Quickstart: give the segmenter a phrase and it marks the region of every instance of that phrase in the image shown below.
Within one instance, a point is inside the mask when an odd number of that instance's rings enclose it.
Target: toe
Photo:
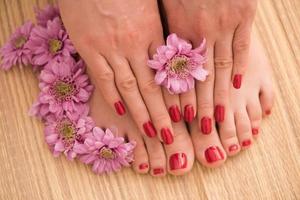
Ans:
[[[235,122],[237,134],[239,141],[240,145],[242,148],[243,149],[249,148],[252,144],[253,143],[253,139],[251,129],[250,118],[249,120],[248,114],[246,108],[246,106],[242,106],[236,110],[235,115]]]
[[[260,126],[262,118],[262,112],[260,104],[258,97],[259,96],[253,96],[253,97],[248,99],[247,106],[247,110],[250,121],[251,126],[251,130],[253,138],[257,138],[259,134],[260,130]]]
[[[175,135],[173,144],[168,145],[164,145],[165,150],[167,159],[167,168],[169,173],[175,175],[181,175],[186,173],[191,170],[194,162],[194,150],[193,148],[191,139],[188,133],[188,131],[183,121],[182,123],[173,123],[173,127],[175,131]]]
[[[270,115],[274,100],[274,95],[271,84],[269,84],[265,83],[261,88],[260,95],[259,94],[260,99],[261,109],[262,109],[263,115],[264,117]]]

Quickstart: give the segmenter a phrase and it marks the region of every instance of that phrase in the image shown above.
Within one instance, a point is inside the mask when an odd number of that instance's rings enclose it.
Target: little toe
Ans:
[[[255,139],[259,136],[260,130],[260,126],[262,119],[262,110],[261,108],[259,99],[257,95],[256,96],[254,95],[253,97],[248,99],[247,106],[247,110],[251,125],[251,130],[253,138],[255,138]]]
[[[272,86],[268,86],[266,83],[265,85],[261,87],[260,95],[259,95],[261,107],[263,114],[264,118],[265,116],[269,116],[271,114],[271,110],[273,105],[274,99],[274,94],[272,88]]]
[[[253,137],[252,136],[250,120],[247,113],[246,106],[241,106],[236,110],[235,115],[235,122],[237,134],[241,148],[243,149],[247,149],[248,148],[252,145],[253,141]]]

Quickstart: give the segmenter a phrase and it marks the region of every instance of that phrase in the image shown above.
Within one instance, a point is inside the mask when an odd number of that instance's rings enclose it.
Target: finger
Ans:
[[[232,67],[232,38],[229,34],[216,41],[214,51],[214,55],[215,77],[214,95],[215,113],[215,120],[219,123],[223,122],[224,121],[225,113],[228,108],[229,104],[229,90],[231,81]]]
[[[123,98],[131,114],[139,129],[149,137],[156,137],[156,131],[151,121],[145,104],[139,91],[136,79],[127,60],[124,58],[115,56],[111,56],[109,60],[115,74],[115,78],[117,87]]]
[[[180,94],[180,97],[181,109],[184,113],[183,112],[184,119],[186,122],[191,123],[194,119],[196,115],[196,112],[195,112],[197,108],[196,104],[196,93],[195,89],[193,89],[185,93]]]
[[[169,114],[173,122],[176,122],[174,123],[181,121],[182,117],[181,118],[180,102],[179,97],[178,95],[170,94],[168,90],[166,88],[162,88],[163,94],[164,99],[166,107],[168,108]]]
[[[232,79],[233,87],[237,89],[241,87],[242,82],[242,78],[247,68],[248,64],[250,43],[251,29],[251,23],[247,23],[245,24],[240,24],[237,28],[234,34],[233,42],[232,47],[233,45],[233,66]]]

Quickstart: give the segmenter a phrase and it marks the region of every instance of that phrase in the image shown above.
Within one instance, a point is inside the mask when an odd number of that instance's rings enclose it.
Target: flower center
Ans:
[[[17,38],[16,38],[14,42],[14,45],[16,48],[20,48],[25,44],[27,40],[25,36],[21,36]]]
[[[61,121],[57,126],[58,131],[64,140],[65,140],[69,141],[75,139],[76,134],[76,130],[74,125],[73,124],[73,123],[68,120],[63,120],[65,121]]]
[[[60,40],[54,39],[50,39],[48,43],[49,47],[49,51],[53,54],[57,53],[60,49],[61,51],[62,46],[62,42]]]
[[[184,56],[178,56],[176,57],[175,57],[170,61],[168,65],[169,65],[170,70],[175,73],[179,73],[184,72],[187,67],[188,63],[188,59]]]
[[[113,150],[109,148],[105,147],[103,147],[100,149],[99,156],[102,158],[109,159],[113,159],[115,158],[115,154]]]
[[[53,87],[56,98],[61,99],[59,100],[63,100],[72,95],[75,90],[75,88],[73,84],[67,82],[61,81],[57,81],[54,85],[54,87]]]

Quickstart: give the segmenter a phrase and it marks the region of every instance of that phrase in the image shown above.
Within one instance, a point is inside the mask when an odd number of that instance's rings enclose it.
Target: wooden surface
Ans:
[[[137,175],[130,169],[124,170],[120,173],[107,176],[98,176],[93,174],[89,168],[79,163],[72,163],[63,158],[55,159],[48,150],[43,139],[41,122],[27,116],[28,109],[38,94],[37,81],[33,72],[28,67],[23,70],[16,68],[7,73],[0,72],[0,183],[0,200],[23,199],[33,200],[38,199],[63,199],[67,200],[76,199],[80,200],[95,199],[127,199],[131,200],[156,199],[300,199],[300,56],[300,0],[261,0],[255,25],[257,31],[261,37],[270,59],[275,73],[274,81],[276,96],[276,102],[271,118],[263,122],[263,134],[253,148],[226,162],[224,166],[218,169],[207,169],[196,164],[191,173],[181,177],[154,178],[148,175]],[[47,0],[0,0],[0,46],[4,43],[12,31],[27,19],[34,19],[34,14],[32,9],[34,5],[42,6],[46,4]]]

